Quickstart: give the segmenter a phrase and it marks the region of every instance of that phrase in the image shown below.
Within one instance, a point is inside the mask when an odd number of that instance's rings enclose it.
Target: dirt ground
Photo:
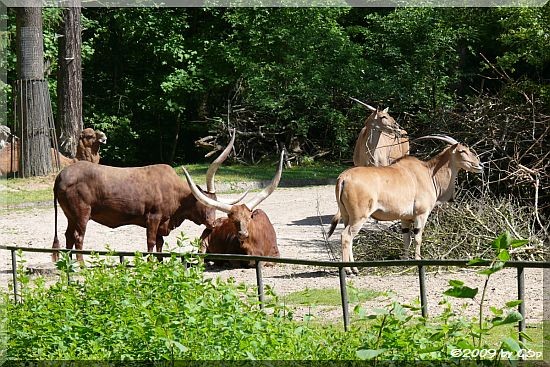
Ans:
[[[279,188],[259,207],[267,212],[276,230],[281,257],[289,258],[331,260],[329,246],[336,255],[340,256],[340,240],[341,223],[327,245],[323,233],[328,230],[330,220],[335,212],[334,185],[295,188]],[[54,231],[54,208],[49,206],[3,211],[0,215],[0,244],[13,245],[47,248],[51,247]],[[282,295],[301,290],[317,288],[337,288],[339,282],[336,270],[293,265],[279,265],[263,269],[264,283],[272,287],[277,294]],[[395,298],[403,302],[412,302],[419,298],[418,276],[412,268],[406,272],[377,275],[371,270],[363,270],[360,275],[350,280],[355,287],[387,292],[388,296],[378,298],[363,305],[368,309],[379,308],[389,304],[391,298]],[[135,226],[129,226],[113,229],[89,222],[83,248],[101,250],[108,244],[111,249],[121,251],[146,251],[145,229]],[[427,274],[427,284],[429,311],[431,315],[438,314],[441,310],[439,303],[450,279],[461,279],[470,287],[483,287],[484,278],[471,271],[457,269],[453,272],[434,271]],[[525,269],[527,322],[540,322],[543,317],[543,271],[535,269]],[[517,294],[515,269],[508,269],[499,274],[498,278],[490,281],[487,296],[487,306],[503,306],[505,302],[516,299]],[[239,282],[255,284],[255,269],[208,268],[206,272],[208,276],[226,278],[233,277]],[[204,228],[187,221],[165,238],[169,248],[175,246],[177,237],[182,230],[190,239],[199,236]],[[338,320],[341,316],[341,308],[321,306],[296,310],[298,315],[310,312],[320,317]],[[49,254],[26,253],[24,257],[29,268],[53,269]],[[11,263],[9,252],[0,250],[0,280],[3,288],[11,279]],[[452,299],[452,303],[469,316],[477,315],[479,308],[478,301]],[[66,220],[61,210],[58,219],[58,235],[63,246]],[[236,195],[219,195],[223,197],[232,197]],[[458,306],[467,305],[464,309]]]

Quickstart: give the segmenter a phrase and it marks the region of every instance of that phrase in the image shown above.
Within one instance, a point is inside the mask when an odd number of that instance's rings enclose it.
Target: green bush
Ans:
[[[22,302],[14,303],[6,292],[3,297],[1,320],[5,320],[7,338],[0,338],[1,343],[6,345],[6,358],[12,360],[240,360],[248,359],[277,360],[375,359],[384,360],[447,360],[458,362],[470,350],[508,351],[512,359],[525,345],[517,341],[517,335],[513,330],[507,335],[501,333],[496,341],[485,341],[493,330],[516,323],[523,318],[514,308],[521,302],[513,301],[491,307],[492,317],[483,315],[487,282],[480,293],[479,318],[469,319],[452,309],[448,302],[442,315],[428,319],[419,316],[418,307],[402,305],[396,302],[369,312],[360,305],[356,306],[357,319],[346,334],[339,325],[324,325],[296,322],[274,294],[270,294],[264,310],[260,309],[255,289],[234,282],[204,278],[202,264],[190,255],[186,260],[195,264],[188,269],[176,256],[162,263],[146,260],[137,254],[133,263],[115,264],[114,260],[93,258],[92,267],[81,269],[66,255],[57,263],[61,279],[48,287],[44,278],[31,279],[21,266],[18,272]],[[510,258],[510,251],[524,244],[524,240],[514,240],[506,233],[490,243],[494,257],[489,266],[478,272],[488,277],[496,275]],[[478,289],[469,288],[461,280],[452,280],[445,296],[471,299],[478,296]],[[480,358],[498,360],[503,354],[488,354]]]
[[[48,359],[143,360],[180,359],[190,360],[253,359],[333,359],[353,357],[359,341],[343,343],[344,335],[340,327],[326,330],[313,330],[291,320],[288,312],[274,301],[266,305],[267,313],[260,310],[254,289],[217,279],[204,279],[200,265],[185,269],[179,258],[161,264],[136,257],[132,267],[111,264],[103,260],[96,260],[93,268],[81,269],[77,275],[71,274],[69,283],[65,278],[48,287],[42,278],[31,283],[22,275],[22,303],[15,304],[5,295],[4,299],[9,319],[7,325],[9,338],[7,346],[7,359],[43,360]],[[64,270],[73,268],[62,261]]]

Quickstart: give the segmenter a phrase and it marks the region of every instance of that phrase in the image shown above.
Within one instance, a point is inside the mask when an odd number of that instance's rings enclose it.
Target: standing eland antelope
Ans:
[[[404,137],[407,134],[388,113],[388,108],[380,110],[354,98],[350,98],[373,112],[368,117],[365,121],[365,125],[360,132],[355,145],[353,157],[354,166],[386,166],[409,153],[409,143],[408,138]]]
[[[345,226],[341,236],[342,252],[342,261],[354,261],[352,247],[353,239],[369,217],[381,221],[401,220],[404,245],[404,255],[407,259],[411,242],[411,225],[416,244],[415,258],[419,260],[423,229],[429,215],[435,206],[450,200],[454,193],[456,176],[460,169],[476,173],[482,173],[482,166],[478,157],[466,146],[447,136],[433,135],[417,139],[438,139],[451,144],[434,157],[427,161],[423,161],[411,156],[405,156],[388,167],[356,167],[346,170],[338,177],[335,192],[339,210],[332,219],[328,237],[332,234],[341,217]],[[348,274],[352,271],[357,275],[358,271],[355,267],[345,269]]]

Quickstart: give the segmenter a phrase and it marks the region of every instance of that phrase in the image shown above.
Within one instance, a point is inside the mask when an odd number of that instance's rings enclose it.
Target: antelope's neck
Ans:
[[[432,179],[437,197],[437,204],[449,201],[454,195],[456,178],[457,174],[456,169],[452,168],[448,154],[440,155],[432,167]]]
[[[374,163],[374,159],[376,150],[380,139],[381,134],[381,130],[371,128],[368,137],[366,144],[367,150],[368,155],[371,162]]]

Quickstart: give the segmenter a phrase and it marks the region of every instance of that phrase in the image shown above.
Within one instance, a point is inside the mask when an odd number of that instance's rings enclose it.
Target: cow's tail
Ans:
[[[344,188],[345,181],[343,179],[339,178],[337,182],[336,197],[336,198],[338,205],[338,211],[333,217],[331,221],[331,225],[327,235],[328,239],[333,233],[341,218],[341,213],[340,206],[342,205],[341,200],[341,195]]]
[[[57,200],[58,182],[57,179],[54,185],[54,221],[54,238],[52,248],[55,249],[60,248],[60,245],[58,240],[57,231],[58,216],[57,215]],[[52,260],[53,262],[57,262],[59,258],[59,254],[57,251],[52,253]]]

